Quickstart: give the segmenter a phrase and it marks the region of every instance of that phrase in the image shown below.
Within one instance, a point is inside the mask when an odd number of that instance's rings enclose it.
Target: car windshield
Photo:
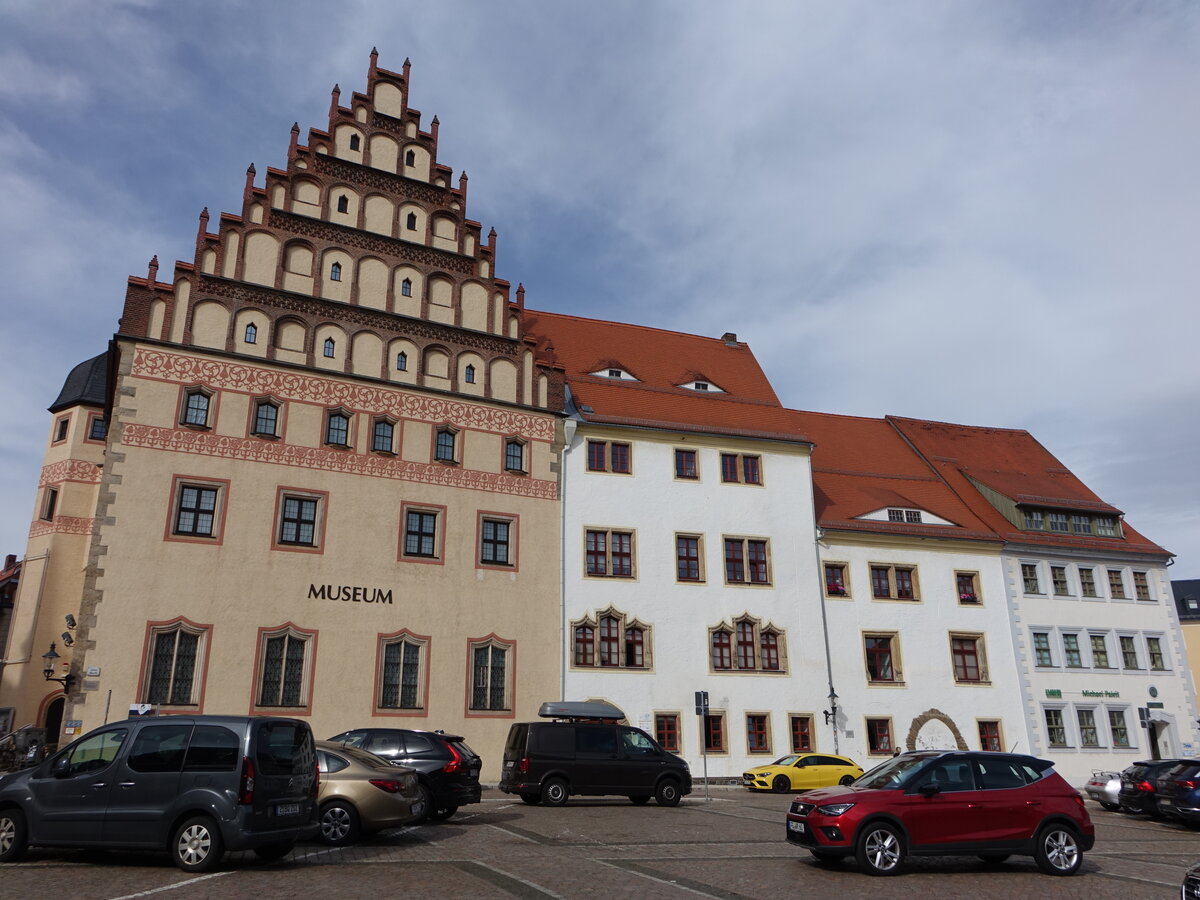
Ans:
[[[874,789],[896,789],[914,772],[923,766],[930,760],[931,756],[924,756],[904,755],[887,761],[873,769],[854,782],[855,787]]]

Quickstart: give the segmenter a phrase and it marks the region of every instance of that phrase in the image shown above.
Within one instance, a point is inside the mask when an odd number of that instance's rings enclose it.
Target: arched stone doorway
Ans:
[[[965,750],[969,749],[957,726],[949,716],[937,709],[930,709],[914,718],[911,723],[902,750],[927,749],[952,749]]]
[[[49,702],[46,707],[43,721],[46,737],[46,746],[52,749],[57,746],[61,734],[65,704],[65,696],[59,695]]]

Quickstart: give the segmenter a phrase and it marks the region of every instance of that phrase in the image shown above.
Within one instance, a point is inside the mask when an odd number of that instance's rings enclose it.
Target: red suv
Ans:
[[[1081,795],[1053,770],[1052,762],[1029,756],[996,752],[914,751],[886,761],[850,785],[809,791],[795,797],[787,814],[786,839],[807,848],[820,861],[832,860],[854,855],[861,869],[872,875],[896,875],[910,855],[975,855],[988,862],[1000,862],[1013,854],[1032,855],[1044,873],[1069,876],[1079,870],[1083,853],[1094,845],[1094,829]]]

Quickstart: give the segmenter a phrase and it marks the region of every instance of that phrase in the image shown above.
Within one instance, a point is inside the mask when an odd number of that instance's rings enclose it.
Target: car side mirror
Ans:
[[[936,783],[926,783],[918,788],[918,793],[927,798],[930,798],[942,792]]]
[[[70,774],[71,768],[69,758],[65,755],[56,759],[52,765],[50,772],[51,776],[57,778],[61,778]]]

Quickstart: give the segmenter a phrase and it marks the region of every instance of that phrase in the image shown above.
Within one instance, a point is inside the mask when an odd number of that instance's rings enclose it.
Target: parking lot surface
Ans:
[[[849,900],[853,898],[1071,898],[1137,900],[1175,898],[1185,869],[1200,858],[1200,831],[1087,806],[1097,827],[1097,847],[1085,856],[1081,875],[1060,879],[1041,874],[1029,858],[1014,857],[1000,866],[988,866],[971,857],[913,859],[905,875],[879,879],[861,874],[852,860],[824,866],[784,839],[784,816],[792,795],[760,794],[725,788],[690,795],[676,808],[636,807],[621,798],[573,799],[563,808],[529,807],[513,797],[488,789],[481,804],[465,807],[448,822],[390,830],[352,847],[334,850],[315,843],[302,845],[282,861],[266,864],[247,853],[230,854],[216,872],[194,877],[174,869],[164,854],[32,850],[25,862],[0,866],[0,896],[13,898],[46,894],[89,900],[229,898],[319,897],[584,898],[672,898],[758,898],[808,896]]]

